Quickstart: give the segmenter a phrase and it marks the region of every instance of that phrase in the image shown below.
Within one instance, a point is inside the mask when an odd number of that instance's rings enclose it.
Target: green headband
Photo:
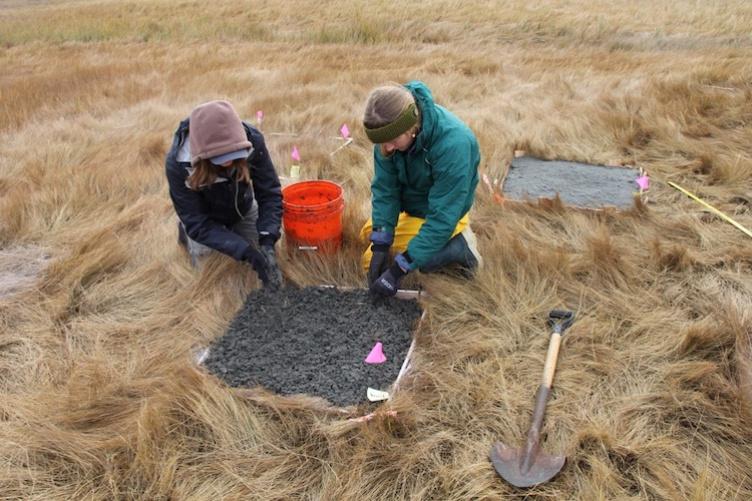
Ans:
[[[407,131],[417,123],[418,119],[418,111],[415,104],[411,103],[394,121],[378,128],[369,128],[364,126],[366,134],[372,143],[379,144],[391,141]]]

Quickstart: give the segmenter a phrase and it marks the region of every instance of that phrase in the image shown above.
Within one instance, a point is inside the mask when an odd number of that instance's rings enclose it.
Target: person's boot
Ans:
[[[477,250],[473,251],[474,249],[469,246],[465,237],[462,233],[455,236],[420,269],[421,272],[429,273],[443,271],[451,273],[456,270],[463,276],[468,278],[472,276],[479,265],[479,261],[476,257]]]

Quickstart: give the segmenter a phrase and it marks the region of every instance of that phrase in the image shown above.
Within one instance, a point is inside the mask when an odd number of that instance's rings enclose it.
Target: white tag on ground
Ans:
[[[200,348],[196,349],[193,353],[194,361],[199,365],[203,364],[203,362],[208,358],[209,352],[209,347]]]
[[[367,397],[369,401],[373,402],[387,400],[391,397],[388,392],[382,391],[368,387],[367,392]]]

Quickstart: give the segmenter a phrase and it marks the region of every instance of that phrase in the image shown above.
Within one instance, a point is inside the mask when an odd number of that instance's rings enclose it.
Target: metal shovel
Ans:
[[[496,442],[492,447],[490,453],[490,458],[497,473],[508,482],[517,487],[530,487],[547,481],[554,477],[562,468],[566,458],[562,455],[550,455],[540,449],[540,432],[556,366],[561,339],[565,331],[572,323],[574,319],[574,313],[570,311],[554,310],[549,313],[548,323],[553,329],[550,339],[542,380],[535,397],[535,405],[530,428],[528,432],[526,444],[523,448],[512,448],[500,442]]]

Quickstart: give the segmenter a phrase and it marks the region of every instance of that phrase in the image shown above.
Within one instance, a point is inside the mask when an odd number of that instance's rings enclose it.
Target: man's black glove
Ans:
[[[267,277],[268,281],[264,283],[264,286],[272,290],[277,290],[281,288],[283,284],[283,278],[277,263],[274,247],[270,245],[261,245],[261,254],[265,257],[267,268]]]
[[[393,264],[371,284],[370,289],[371,292],[378,295],[390,297],[395,295],[399,287],[399,283],[404,276],[408,274],[411,269],[411,264],[409,256],[405,253],[396,256]]]

